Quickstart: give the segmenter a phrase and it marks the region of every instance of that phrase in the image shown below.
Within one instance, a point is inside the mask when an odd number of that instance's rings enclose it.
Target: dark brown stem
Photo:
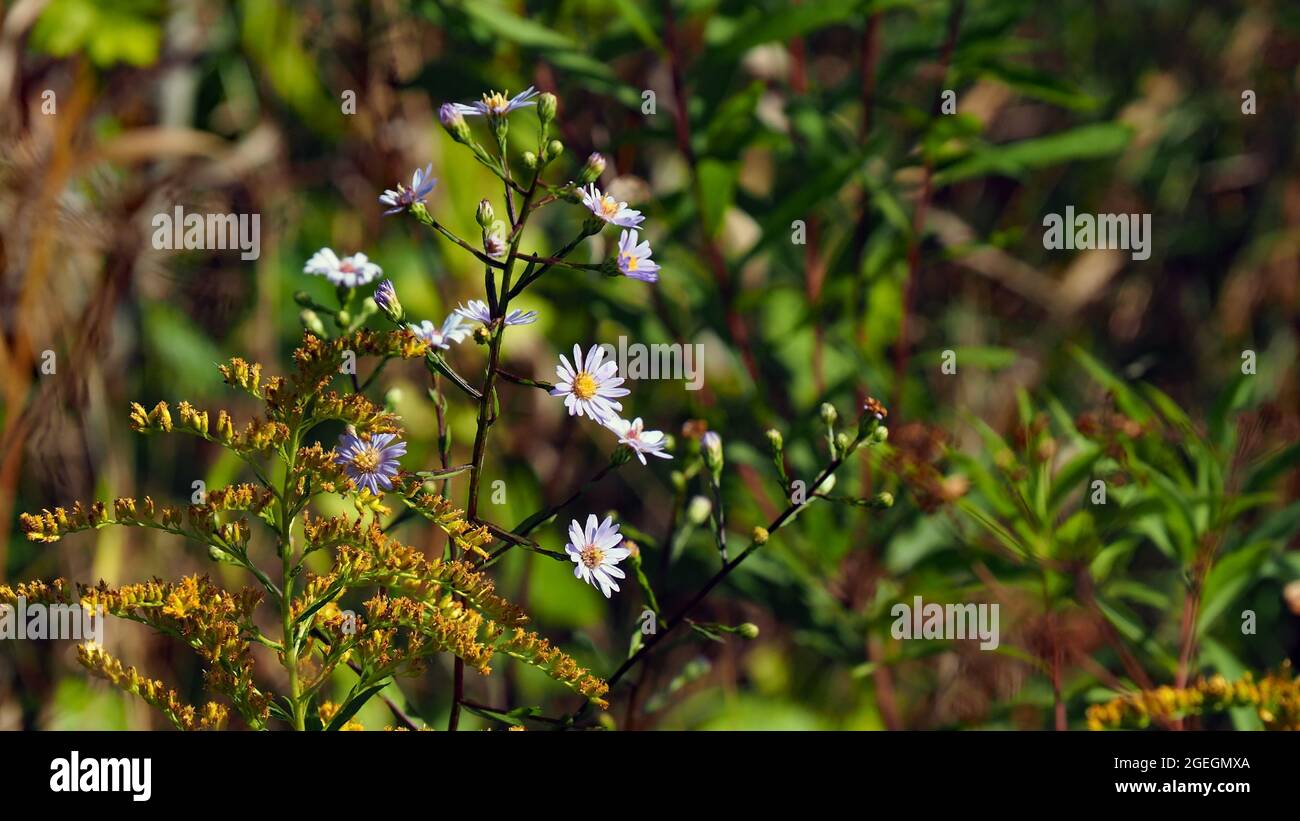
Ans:
[[[611,687],[644,658],[668,635],[676,629],[712,591],[719,584],[762,545],[756,541],[751,543],[736,558],[727,562],[680,608],[665,622],[660,625],[660,629],[649,638],[636,653],[622,663],[619,668],[606,680]],[[769,537],[774,534],[805,506],[810,503],[811,498],[799,503],[792,502],[767,527]],[[841,454],[831,461],[810,486],[816,489],[843,464],[845,454]]]

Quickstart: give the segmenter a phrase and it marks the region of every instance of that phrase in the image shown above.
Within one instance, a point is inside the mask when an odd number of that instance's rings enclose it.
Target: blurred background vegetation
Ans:
[[[240,355],[282,374],[301,333],[295,291],[329,302],[329,285],[299,272],[318,247],[365,252],[393,278],[409,315],[438,321],[461,300],[482,297],[479,265],[406,218],[382,218],[376,195],[430,162],[439,181],[429,209],[461,236],[473,235],[475,204],[499,189],[438,126],[437,106],[495,89],[554,91],[571,172],[593,150],[610,158],[603,182],[644,214],[662,279],[652,287],[573,274],[547,276],[521,303],[542,319],[509,335],[506,369],[545,378],[576,341],[703,343],[705,390],[689,393],[676,381],[634,383],[634,410],[660,429],[701,418],[726,441],[728,524],[742,536],[786,506],[763,437],[769,426],[784,432],[790,476],[811,479],[825,458],[818,405],[829,400],[850,420],[869,394],[889,405],[890,447],[842,470],[834,496],[861,497],[889,489],[899,500],[889,512],[818,501],[711,596],[699,620],[760,625],[755,641],[682,634],[615,695],[611,722],[636,728],[1082,728],[1086,706],[1132,689],[1300,662],[1300,372],[1299,8],[1291,3],[865,0],[373,0],[10,0],[0,30],[0,391],[0,581],[61,577],[117,583],[227,570],[168,535],[108,529],[44,547],[21,538],[16,514],[81,499],[147,495],[173,502],[240,476],[238,463],[198,441],[144,439],[127,431],[127,403],[185,400],[247,412],[212,365]],[[485,512],[506,525],[568,494],[606,462],[609,445],[536,390],[506,388],[487,478],[505,478],[508,501]],[[148,708],[81,674],[70,642],[4,642],[0,649],[0,728],[140,728],[160,726]],[[644,604],[632,585],[608,603],[559,564],[525,553],[498,565],[501,592],[530,609],[540,630],[601,674],[618,667]],[[676,532],[681,554],[652,578],[669,611],[717,568],[708,528],[680,527],[698,480],[678,491],[669,478],[677,462],[615,473],[586,499],[654,538]],[[1002,646],[891,640],[890,606],[916,597],[1001,604]],[[150,219],[179,205],[189,212],[261,213],[261,258],[244,263],[235,252],[154,250]],[[1152,257],[1135,262],[1126,251],[1044,251],[1042,217],[1069,207],[1092,213],[1151,213]],[[115,622],[108,639],[116,655],[192,695],[201,681],[198,661],[182,647]],[[436,464],[436,422],[419,366],[384,371],[413,443],[405,467]],[[563,713],[577,706],[557,688],[511,666],[469,685],[470,699]],[[404,687],[411,709],[433,721],[448,710],[449,672],[438,668]],[[572,216],[549,209],[523,243],[545,253],[572,236]],[[469,451],[474,408],[449,397],[455,453]],[[430,528],[408,525],[399,535],[429,551],[439,547]],[[450,355],[476,374],[482,355],[470,343]],[[1250,710],[1203,725],[1259,727]],[[359,716],[371,728],[388,722],[377,702]],[[1093,480],[1107,482],[1107,505],[1090,504]],[[562,525],[534,535],[561,549]],[[1242,375],[1244,350],[1257,353],[1256,374]],[[942,373],[943,351],[956,353],[956,374]],[[942,90],[954,90],[956,113],[943,113]]]

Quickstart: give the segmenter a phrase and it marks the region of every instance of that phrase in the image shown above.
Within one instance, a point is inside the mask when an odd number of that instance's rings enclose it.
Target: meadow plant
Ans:
[[[319,249],[302,269],[335,285],[336,305],[298,294],[305,334],[288,376],[264,376],[262,366],[235,357],[219,367],[223,380],[263,404],[263,417],[238,425],[227,410],[204,411],[186,402],[131,406],[130,427],[143,434],[185,433],[219,445],[243,460],[252,480],[211,490],[195,504],[168,507],[147,497],[76,505],[21,516],[28,539],[45,542],[112,525],[157,529],[205,545],[210,559],[246,570],[256,585],[230,593],[202,575],[119,587],[34,583],[0,587],[0,603],[17,599],[82,604],[149,627],[189,645],[204,661],[206,690],[228,702],[189,706],[162,682],[146,678],[92,642],[79,647],[79,661],[93,673],[158,708],[180,730],[225,727],[231,706],[250,728],[356,729],[356,713],[373,697],[385,699],[398,725],[411,730],[421,725],[382,692],[398,677],[420,674],[439,653],[454,657],[448,729],[458,729],[462,707],[513,725],[524,718],[562,727],[590,727],[589,707],[607,708],[610,688],[682,625],[710,639],[757,636],[755,625],[704,624],[689,618],[705,597],[807,505],[828,498],[836,470],[860,448],[886,442],[885,407],[869,398],[851,430],[837,430],[838,413],[827,404],[821,415],[830,456],[806,495],[792,492],[779,431],[767,434],[778,479],[789,504],[737,553],[729,549],[723,486],[726,464],[723,438],[696,419],[685,426],[681,443],[623,405],[637,406],[618,366],[595,341],[558,357],[555,382],[507,373],[500,368],[508,329],[537,321],[537,313],[512,307],[529,286],[560,271],[627,279],[627,287],[653,288],[662,272],[643,233],[644,215],[596,186],[606,161],[592,154],[568,183],[549,183],[545,176],[564,156],[563,144],[550,137],[558,100],[531,88],[513,97],[493,92],[472,104],[449,103],[439,110],[443,127],[501,182],[504,223],[486,198],[474,212],[481,235],[471,241],[446,228],[425,202],[437,182],[429,165],[378,197],[386,215],[413,219],[482,263],[484,298],[460,305],[440,322],[408,316],[393,284],[365,253]],[[509,529],[488,520],[480,512],[484,467],[505,384],[544,392],[616,443],[608,463],[560,504],[540,510]],[[666,615],[642,565],[643,550],[672,551],[614,516],[574,510],[562,550],[546,547],[530,535],[578,502],[590,487],[634,459],[646,470],[670,460],[679,491],[697,479],[710,497],[693,500],[687,517],[711,524],[720,567],[678,610]],[[634,629],[625,661],[603,680],[529,628],[531,617],[496,593],[488,571],[516,548],[571,564],[576,582],[591,584],[606,597],[630,594],[629,575],[655,620],[655,630]],[[583,698],[582,706],[562,719],[476,705],[464,696],[465,667],[486,675],[497,656],[533,666]],[[437,468],[410,466],[401,419],[366,394],[392,360],[418,360],[428,369],[439,427]],[[524,251],[521,245],[530,218],[552,203],[569,205],[579,217],[573,239],[549,254]],[[477,407],[470,462],[452,465],[447,408],[452,396]],[[432,558],[388,535],[400,524],[424,518],[446,535],[444,555]],[[487,348],[481,377],[472,380],[454,369],[444,353],[471,339]],[[540,125],[537,145],[512,156],[509,118],[531,108]],[[613,256],[597,264],[569,261],[585,240],[607,230],[620,232]],[[278,566],[263,568],[251,552],[255,520],[268,535]],[[271,649],[285,672],[274,680],[255,674],[254,645]],[[338,703],[328,697],[335,675],[346,668],[355,676]],[[835,499],[877,509],[892,505],[893,495],[881,493],[869,499]],[[463,508],[450,501],[452,478],[469,477]],[[319,512],[329,496],[347,499],[354,513]],[[475,136],[471,120],[486,126],[487,146]],[[374,362],[363,378],[357,360]],[[342,426],[336,442],[321,438]],[[268,625],[263,604],[276,616]]]
[[[1130,385],[1081,349],[1072,348],[1073,357],[1107,397],[1105,407],[1071,415],[1056,398],[1034,399],[1025,391],[1018,392],[1019,421],[1008,439],[979,420],[975,422],[987,459],[956,452],[949,455],[968,479],[971,491],[954,502],[969,543],[983,550],[987,583],[1020,613],[1015,630],[1051,693],[1049,708],[1057,729],[1067,729],[1069,715],[1083,713],[1089,729],[1156,726],[1178,730],[1197,717],[1229,712],[1237,729],[1295,729],[1300,726],[1299,681],[1285,660],[1278,671],[1252,675],[1246,665],[1257,616],[1247,597],[1252,578],[1291,578],[1298,563],[1286,544],[1300,512],[1296,504],[1278,506],[1283,488],[1276,482],[1300,457],[1296,444],[1280,445],[1267,434],[1272,410],[1246,413],[1252,384],[1244,376],[1231,386],[1203,426],[1196,424],[1172,398],[1151,384]],[[1076,667],[1096,651],[1112,656],[1128,678],[1109,677],[1104,687],[1070,692]],[[1204,667],[1232,672],[1201,675]],[[925,496],[923,480],[915,495]]]

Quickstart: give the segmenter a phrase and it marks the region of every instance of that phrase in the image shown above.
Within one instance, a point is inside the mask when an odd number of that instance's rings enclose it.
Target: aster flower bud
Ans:
[[[876,494],[871,500],[871,506],[883,509],[889,508],[893,506],[895,499],[892,493],[886,491]]]
[[[558,140],[551,140],[544,149],[543,158],[544,162],[549,163],[557,159],[564,152],[564,145]]]
[[[606,165],[606,161],[602,154],[593,151],[589,156],[580,174],[579,183],[583,185],[596,181],[601,175],[605,169]]]
[[[844,432],[839,432],[835,438],[836,451],[841,454],[847,454],[851,447],[852,441],[848,434]]]
[[[294,300],[298,305],[305,307],[310,307],[315,303],[309,293],[303,290],[295,291]]]
[[[429,214],[426,205],[422,202],[418,202],[409,207],[408,213],[417,219],[420,223],[430,226],[433,224],[433,219]]]
[[[536,154],[530,151],[525,151],[521,156],[523,162],[526,168],[530,169],[536,169],[538,160]]]
[[[723,465],[723,453],[721,437],[716,432],[708,431],[700,439],[701,451],[705,465],[716,476],[720,475]]]
[[[779,430],[772,428],[766,431],[766,437],[769,443],[771,458],[774,466],[783,486],[789,486],[789,479],[786,471],[783,447],[784,445],[783,437]]]
[[[319,337],[325,338],[326,334],[325,327],[318,314],[314,311],[310,309],[305,309],[299,313],[300,321],[305,329]]]
[[[698,526],[703,524],[708,521],[711,514],[712,505],[709,498],[699,495],[692,498],[688,504],[686,512],[688,521],[692,524]]]
[[[751,537],[754,543],[760,545],[766,544],[770,536],[769,532],[766,528],[759,526],[754,526]]]
[[[391,280],[384,280],[377,287],[374,294],[374,301],[380,310],[394,322],[401,322],[404,315],[403,310]]]
[[[477,344],[484,345],[490,341],[490,332],[486,326],[480,325],[472,332],[473,339]]]
[[[823,403],[820,407],[820,418],[827,426],[833,426],[837,420],[838,414],[834,406],[829,403]]]
[[[760,633],[759,627],[753,623],[747,622],[740,625],[737,629],[737,633],[743,638],[750,640],[756,639]]]
[[[783,437],[779,430],[773,428],[767,430],[765,435],[774,454],[783,450]]]
[[[495,216],[493,208],[488,200],[484,197],[478,205],[476,213],[476,220],[479,225],[484,228],[488,228],[495,221]]]
[[[873,442],[876,444],[882,444],[887,441],[889,433],[888,428],[882,425],[878,425],[874,430],[871,437]]]
[[[617,258],[610,258],[600,263],[599,270],[602,275],[614,278],[621,276],[622,272]]]
[[[449,103],[439,107],[439,117],[444,127],[456,142],[469,144],[472,139],[469,126],[462,115],[453,104]]]
[[[680,471],[672,471],[670,475],[670,481],[675,491],[680,492],[684,490],[686,486],[686,479],[685,474]]]
[[[543,125],[546,125],[555,119],[557,108],[557,99],[555,95],[550,93],[543,93],[537,99],[537,108],[539,119]]]

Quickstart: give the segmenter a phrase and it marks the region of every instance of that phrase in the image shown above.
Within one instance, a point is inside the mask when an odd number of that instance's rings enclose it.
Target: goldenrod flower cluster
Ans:
[[[1179,688],[1164,686],[1120,697],[1088,708],[1086,716],[1089,729],[1095,730],[1148,727],[1153,721],[1164,722],[1188,716],[1218,713],[1237,707],[1252,707],[1266,728],[1274,730],[1300,730],[1300,680],[1291,671],[1289,663],[1284,663],[1279,672],[1267,674],[1258,680],[1248,671],[1239,681],[1231,682],[1221,675],[1199,680],[1189,687]]]
[[[360,330],[329,341],[308,334],[294,356],[297,371],[288,377],[264,377],[261,366],[237,358],[220,367],[224,380],[265,403],[265,417],[237,430],[226,410],[213,416],[187,403],[131,406],[131,426],[139,432],[187,432],[237,452],[259,480],[209,490],[196,505],[161,506],[148,496],[60,507],[20,517],[29,540],[53,543],[70,534],[112,525],[155,528],[207,545],[212,559],[243,567],[262,587],[229,593],[198,574],[173,582],[158,579],[122,586],[78,586],[75,594],[62,580],[0,586],[0,604],[18,599],[71,603],[146,625],[189,646],[205,662],[205,688],[226,698],[248,726],[261,729],[273,718],[299,728],[362,729],[355,720],[346,720],[393,675],[419,673],[434,654],[451,653],[486,675],[497,652],[535,666],[602,707],[608,686],[542,638],[521,628],[528,616],[495,593],[492,581],[463,559],[431,559],[385,534],[379,517],[390,512],[377,485],[358,492],[357,467],[334,448],[302,443],[315,424],[336,420],[348,423],[354,446],[363,446],[371,435],[400,434],[399,419],[358,394],[342,395],[327,389],[345,356],[417,357],[429,354],[429,344],[407,331],[383,334]],[[125,666],[94,644],[81,647],[79,660],[93,673],[154,706],[180,729],[219,729],[227,722],[228,708],[212,701],[199,710],[181,703],[173,691]],[[403,473],[393,460],[391,489],[409,508],[445,532],[457,555],[487,556],[493,533],[442,497],[427,492],[420,477]],[[281,699],[254,684],[253,643],[269,646],[289,673],[290,692]],[[261,521],[272,535],[283,572],[263,573],[249,555],[253,521]],[[359,515],[316,516],[308,508],[315,496],[337,492],[352,499]],[[319,697],[344,664],[359,677],[342,705]],[[263,634],[254,616],[264,597],[279,609],[280,640]],[[333,555],[330,571],[316,576],[304,563],[317,550]],[[362,590],[373,591],[359,615],[340,604]]]
[[[115,659],[92,642],[78,646],[78,661],[93,674],[108,681],[123,690],[138,696],[147,703],[159,709],[180,730],[221,730],[228,719],[228,709],[215,702],[207,702],[201,710],[181,702],[176,691],[168,688],[160,681],[141,677],[133,666],[124,668],[120,661]]]
[[[237,432],[230,414],[224,410],[218,410],[215,424],[211,423],[208,411],[198,411],[186,401],[178,404],[179,425],[174,423],[167,403],[160,400],[150,412],[138,403],[132,403],[130,417],[132,429],[139,433],[179,431],[192,434],[222,445],[241,455],[264,453],[281,447],[288,438],[290,429],[282,423],[273,421],[249,421]]]
[[[259,515],[273,500],[273,493],[266,488],[248,483],[214,489],[206,494],[204,502],[183,508],[156,504],[151,497],[146,496],[141,499],[119,498],[113,501],[111,514],[105,503],[95,502],[86,507],[77,501],[70,510],[60,507],[35,514],[22,514],[19,521],[29,540],[54,543],[66,535],[110,525],[150,527],[188,537],[200,542],[225,548],[246,544],[251,535],[247,521],[241,518],[223,522],[219,514],[234,512],[250,512]]]

